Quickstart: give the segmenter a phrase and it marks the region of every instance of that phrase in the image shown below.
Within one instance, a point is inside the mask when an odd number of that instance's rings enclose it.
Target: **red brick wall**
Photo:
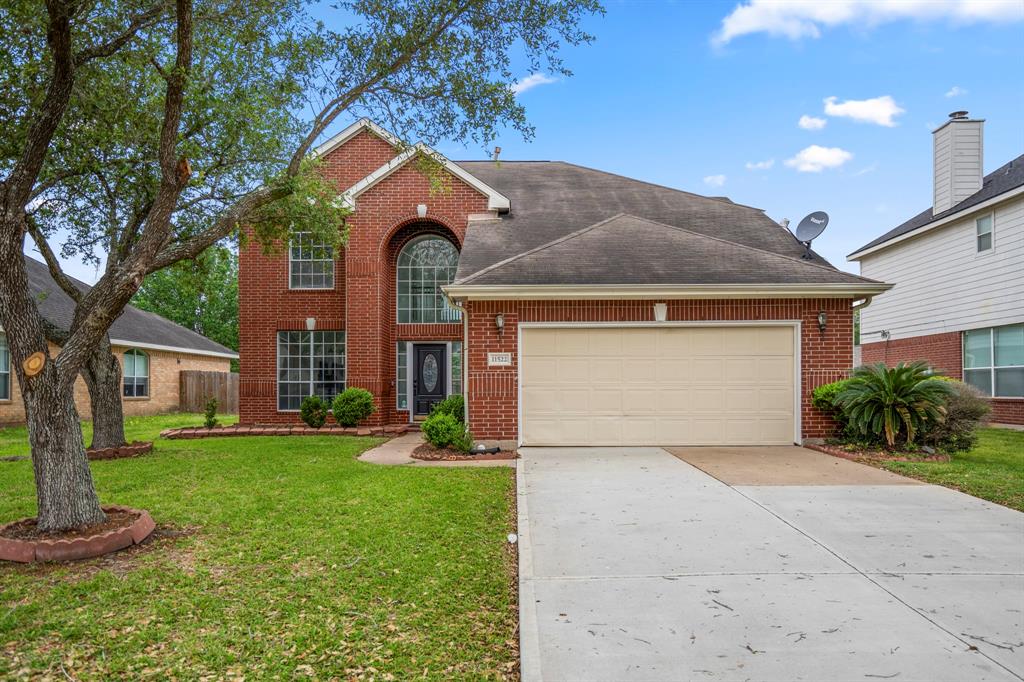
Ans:
[[[461,246],[470,213],[486,212],[487,198],[452,175],[443,191],[432,191],[430,181],[411,162],[358,197],[356,211],[348,218],[349,238],[342,258],[337,259],[334,291],[288,291],[288,253],[265,255],[255,243],[240,253],[240,322],[241,366],[240,389],[242,423],[298,422],[298,413],[276,411],[276,333],[280,330],[305,329],[305,318],[316,317],[318,330],[345,329],[347,385],[367,388],[375,397],[378,410],[368,423],[377,424],[408,420],[408,413],[395,410],[396,348],[397,340],[462,340],[462,324],[404,325],[396,324],[395,267],[398,251],[410,239],[422,233],[440,234]],[[395,151],[377,137],[365,131],[324,157],[324,174],[345,189],[391,160]],[[427,204],[428,212],[425,220],[417,217],[417,204]]]
[[[882,362],[890,366],[903,362],[925,360],[934,368],[946,375],[958,379],[962,379],[962,348],[960,331],[862,344],[861,348],[863,365]]]
[[[653,321],[653,303],[646,301],[506,301],[494,302],[469,301],[469,343],[464,360],[468,369],[468,395],[471,428],[478,439],[511,440],[517,438],[517,326],[520,321],[569,321],[574,322]],[[852,365],[852,301],[848,299],[801,299],[797,300],[699,301],[668,301],[668,321],[801,320],[802,324],[801,418],[804,438],[825,437],[832,432],[833,421],[810,406],[810,394],[814,387],[845,377]],[[487,352],[512,352],[513,366],[505,368],[487,367]],[[817,316],[823,309],[828,315],[828,324],[824,336],[818,331]],[[499,336],[494,324],[494,316],[500,312],[505,316],[505,332]]]
[[[962,370],[963,362],[961,332],[944,333],[871,343],[862,345],[862,360],[864,364],[883,362],[890,366],[900,362],[924,360],[943,374],[962,380]],[[992,409],[991,420],[998,423],[1024,424],[1024,399],[1006,398],[992,398],[990,402]]]

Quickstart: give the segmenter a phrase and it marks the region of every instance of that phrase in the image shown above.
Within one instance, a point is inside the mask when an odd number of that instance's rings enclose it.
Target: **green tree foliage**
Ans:
[[[238,350],[238,328],[239,322],[237,257],[229,248],[218,246],[204,252],[194,260],[183,261],[147,276],[132,302],[137,307],[152,312],[203,335],[233,350]]]
[[[889,368],[882,362],[857,368],[853,376],[835,398],[852,428],[864,435],[883,437],[890,448],[898,441],[912,445],[918,433],[932,424],[945,419],[947,398],[954,392],[949,383],[938,379],[930,374],[927,363],[920,361]]]

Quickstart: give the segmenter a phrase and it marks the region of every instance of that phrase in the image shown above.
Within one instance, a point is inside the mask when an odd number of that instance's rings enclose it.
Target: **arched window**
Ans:
[[[123,391],[124,397],[149,397],[149,359],[147,354],[137,349],[129,349],[124,354]]]
[[[399,323],[423,323],[456,322],[460,320],[459,311],[449,306],[440,288],[452,282],[455,276],[458,260],[458,251],[452,243],[441,237],[429,235],[414,240],[405,245],[399,255],[397,266],[397,307]]]

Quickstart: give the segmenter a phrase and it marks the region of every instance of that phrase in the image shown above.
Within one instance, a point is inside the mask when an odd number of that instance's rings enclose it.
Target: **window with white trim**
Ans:
[[[404,410],[408,409],[408,375],[409,377],[408,363],[407,342],[402,341],[397,343],[397,350],[396,367],[397,371],[396,390],[396,408],[400,410]]]
[[[1024,324],[1018,324],[991,328],[966,331],[963,335],[964,380],[987,395],[997,397],[1024,397]]]
[[[992,249],[993,244],[993,215],[989,214],[976,219],[976,244],[978,253]]]
[[[315,394],[330,403],[345,387],[346,362],[345,357],[345,331],[278,331],[277,358],[278,376],[277,383],[278,409],[283,411],[300,409],[302,399]]]
[[[123,387],[123,396],[136,398],[149,396],[149,356],[143,351],[136,349],[128,349],[124,354]]]
[[[4,334],[0,333],[0,400],[11,400],[11,361],[9,347]]]
[[[317,239],[310,232],[297,232],[292,235],[289,251],[289,288],[294,289],[334,289],[334,264],[333,247]]]
[[[449,305],[441,290],[442,286],[449,284],[454,280],[459,256],[457,249],[450,241],[438,236],[428,235],[416,239],[405,245],[399,255],[397,265],[397,317],[399,323],[442,323],[457,322],[461,319],[459,311]]]

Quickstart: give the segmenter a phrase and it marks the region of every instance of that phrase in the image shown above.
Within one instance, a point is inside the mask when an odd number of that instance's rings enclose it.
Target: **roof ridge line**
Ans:
[[[456,284],[465,284],[485,274],[492,272],[513,262],[577,237],[600,226],[618,218],[630,215],[620,212],[610,217],[538,246],[500,261],[475,272],[463,279],[451,283]]]
[[[878,282],[878,281],[843,271],[814,262],[770,251],[697,232],[684,228],[637,216],[632,216],[649,223],[673,229],[707,239],[730,245],[744,249],[774,256],[804,265],[812,266],[819,269],[825,270],[831,273],[840,273],[855,277],[870,282]]]

